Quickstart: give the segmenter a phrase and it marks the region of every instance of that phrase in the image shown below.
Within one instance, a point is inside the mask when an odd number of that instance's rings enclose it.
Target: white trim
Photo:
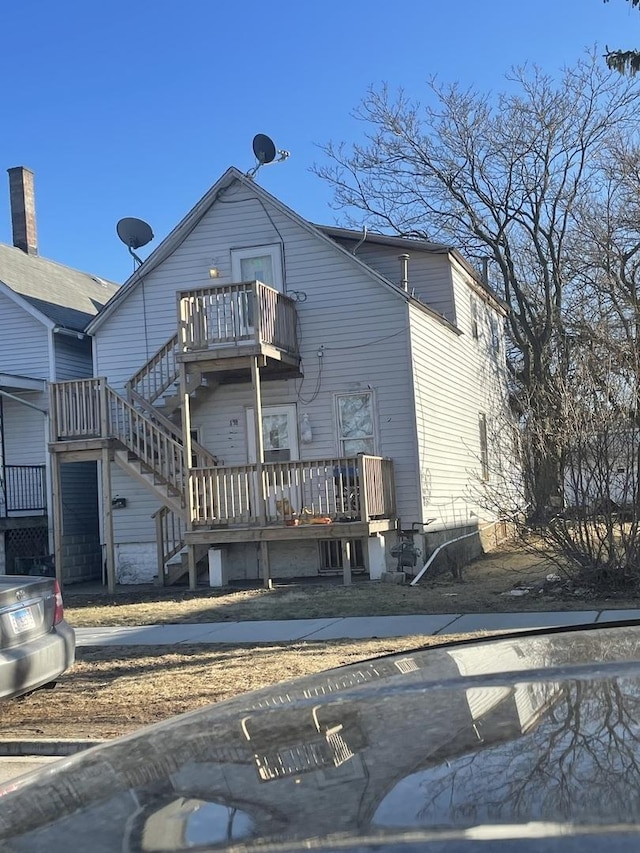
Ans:
[[[45,392],[47,387],[46,380],[25,376],[4,373],[0,373],[0,388],[10,388],[14,390]]]
[[[0,279],[0,293],[8,298],[38,321],[52,331],[56,324],[49,318],[37,309],[27,300],[2,281]]]
[[[344,440],[351,440],[342,438],[340,428],[340,422],[338,402],[339,397],[362,395],[366,394],[371,397],[371,409],[373,432],[371,437],[373,440],[373,449],[370,455],[376,455],[378,451],[379,433],[376,412],[377,414],[376,396],[373,388],[365,387],[367,388],[337,391],[333,393],[334,403],[334,420],[336,433],[337,453],[339,457],[346,456],[355,456],[359,454],[348,454],[344,451],[343,444]]]
[[[263,420],[266,415],[282,413],[286,415],[289,421],[290,433],[290,461],[298,461],[300,458],[299,451],[297,406],[294,402],[287,404],[262,406],[262,414]],[[254,419],[254,407],[247,407],[246,410],[245,422],[247,431],[247,458],[250,464],[255,463],[256,457]]]
[[[247,279],[242,276],[241,267],[241,261],[243,260],[267,256],[271,258],[274,281],[267,281],[262,278],[260,279],[263,283],[268,285],[281,292],[284,292],[284,282],[282,248],[280,243],[275,244],[255,245],[244,248],[233,248],[230,250],[231,258],[231,273],[233,282],[241,282]]]

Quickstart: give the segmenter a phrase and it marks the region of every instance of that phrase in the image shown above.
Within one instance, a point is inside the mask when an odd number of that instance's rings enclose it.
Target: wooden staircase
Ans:
[[[176,356],[179,350],[179,341],[177,333],[169,339],[127,383],[126,387],[129,403],[179,444],[183,444],[182,426],[178,421],[183,401],[181,394],[179,370]],[[187,517],[183,501],[184,487],[177,493],[173,492],[170,484],[165,483],[155,470],[133,454],[122,451],[113,457],[118,465],[157,497],[163,505],[156,515],[159,576],[161,583],[170,585],[182,580],[189,571],[183,533]],[[210,394],[218,385],[205,380],[196,363],[188,366],[186,392],[194,399]],[[209,468],[217,466],[217,458],[192,438],[191,448],[196,468]],[[196,553],[196,568],[200,571],[207,568],[206,561],[207,549],[199,548]],[[174,520],[169,520],[169,514],[175,516]]]

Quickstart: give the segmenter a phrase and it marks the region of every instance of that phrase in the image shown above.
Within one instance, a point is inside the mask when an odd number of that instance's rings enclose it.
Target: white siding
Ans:
[[[504,408],[506,396],[503,337],[495,350],[490,337],[483,329],[490,329],[489,316],[493,312],[498,330],[502,328],[502,318],[479,298],[480,335],[477,339],[472,335],[471,290],[462,273],[455,271],[453,277],[459,327],[464,334],[456,336],[415,307],[410,308],[418,441],[420,458],[423,517],[435,519],[427,530],[473,525],[488,515],[481,505],[479,412],[486,413],[488,421]]]
[[[454,324],[456,319],[450,264],[446,253],[435,253],[384,245],[366,241],[357,249],[356,256],[362,260],[394,284],[401,285],[401,265],[398,257],[402,254],[409,254],[408,271],[408,291]],[[356,242],[337,240],[351,250],[355,247]]]
[[[47,454],[46,449],[46,420],[43,414],[29,407],[4,397],[3,402],[3,418],[5,461],[6,465],[36,465],[45,464]],[[41,408],[46,408],[47,398],[45,394],[37,393],[21,393],[16,395]]]
[[[299,416],[308,413],[314,440],[300,447],[304,459],[331,457],[339,453],[333,401],[336,393],[371,388],[375,394],[377,421],[377,453],[394,458],[401,511],[412,521],[418,496],[411,372],[409,360],[406,303],[325,241],[314,238],[308,231],[274,207],[268,211],[247,189],[233,185],[179,248],[144,280],[144,299],[140,286],[100,328],[95,337],[97,374],[106,375],[117,390],[176,330],[176,291],[180,288],[209,286],[208,269],[214,263],[221,271],[220,283],[231,281],[231,249],[284,242],[285,290],[306,293],[306,301],[298,301],[299,335],[305,379],[263,383],[263,404],[297,402]],[[202,442],[226,464],[244,463],[247,459],[245,408],[252,404],[250,384],[222,385],[205,401],[193,407],[193,425],[202,429]],[[131,501],[125,510],[114,514],[116,542],[132,541],[155,536],[149,517],[158,505],[142,494],[136,485],[114,471],[114,490]],[[323,371],[315,398],[319,368]],[[317,354],[322,346],[324,354],[320,360]]]
[[[49,379],[49,353],[48,344],[50,331],[44,325],[4,295],[0,294],[0,372],[26,376],[41,379]]]
[[[57,333],[54,337],[55,381],[61,381],[91,377],[93,373],[93,368],[91,352],[91,338],[85,338],[81,340]]]

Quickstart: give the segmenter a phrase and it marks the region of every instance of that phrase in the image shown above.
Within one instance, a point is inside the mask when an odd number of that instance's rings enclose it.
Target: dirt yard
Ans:
[[[435,645],[455,641],[456,637],[414,637],[400,639],[287,644],[255,647],[181,646],[178,652],[167,652],[166,647],[78,648],[76,665],[62,678],[55,690],[38,691],[25,698],[2,703],[0,722],[0,739],[77,738],[109,739],[178,714],[276,683],[367,658],[427,645]]]
[[[278,585],[272,590],[259,588],[218,591],[205,588],[191,594],[186,588],[123,587],[111,598],[103,592],[88,594],[69,587],[64,591],[67,619],[76,627],[136,625],[190,622],[207,622],[410,614],[625,608],[640,606],[640,599],[622,595],[596,598],[585,590],[577,590],[561,581],[547,581],[547,577],[557,575],[558,570],[549,560],[511,547],[504,547],[468,565],[461,582],[446,574],[433,578],[425,577],[417,587],[359,580],[345,588],[338,578]]]
[[[52,737],[69,738],[111,738],[150,723],[280,681],[391,652],[454,641],[457,637],[413,637],[398,639],[304,643],[249,647],[183,646],[173,652],[164,647],[79,648],[76,664],[54,691],[40,691],[24,699],[2,704],[0,739]],[[65,590],[66,616],[74,626],[142,625],[156,623],[257,620],[365,615],[620,608],[640,606],[640,600],[621,597],[596,598],[561,581],[546,580],[558,570],[548,561],[511,548],[503,548],[467,566],[462,583],[446,575],[426,579],[417,587],[359,581],[346,588],[337,579],[315,583],[292,583],[266,590],[262,588],[225,591],[145,588],[122,588],[111,598],[101,591]]]

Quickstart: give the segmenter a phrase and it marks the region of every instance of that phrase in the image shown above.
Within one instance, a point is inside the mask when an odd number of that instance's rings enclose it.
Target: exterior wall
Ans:
[[[93,368],[91,348],[91,338],[87,337],[81,340],[66,335],[56,334],[54,337],[55,381],[63,381],[75,379],[90,378],[93,374]]]
[[[95,371],[118,390],[177,329],[176,289],[211,286],[208,271],[213,259],[221,272],[220,283],[231,282],[231,249],[284,242],[285,290],[307,295],[297,306],[304,379],[263,383],[263,406],[296,402],[298,418],[307,413],[313,436],[311,443],[299,445],[302,459],[333,457],[339,454],[335,408],[335,394],[370,389],[374,392],[378,454],[394,458],[400,513],[413,519],[418,507],[418,482],[406,305],[402,297],[387,289],[329,243],[317,238],[274,207],[267,212],[247,189],[235,185],[224,193],[224,204],[215,205],[174,254],[144,279],[144,300],[140,286],[101,327],[95,335]],[[192,409],[192,425],[200,430],[200,441],[226,465],[247,463],[246,409],[254,404],[250,383],[219,386]],[[113,493],[127,498],[127,507],[114,513],[115,542],[131,555],[139,544],[155,542],[155,526],[150,516],[160,507],[154,498],[113,466]]]
[[[0,372],[49,380],[49,331],[44,325],[4,295],[0,293]]]
[[[31,408],[8,398],[3,398],[3,421],[5,460],[6,465],[42,465],[47,461],[46,443],[48,439],[46,428],[46,420],[43,414]],[[16,392],[15,395],[40,408],[47,409],[47,395],[39,392]]]
[[[394,284],[401,285],[401,266],[397,256],[406,252],[410,257],[408,264],[408,291],[442,315],[452,323],[456,323],[456,316],[450,263],[446,253],[427,252],[412,248],[406,250],[393,246],[388,246],[365,241],[356,251],[356,256],[362,260]],[[358,242],[342,240],[336,240],[351,252]]]
[[[95,462],[81,462],[61,465],[61,484],[63,507],[63,543],[64,581],[71,583],[100,579],[102,572],[102,561],[100,544],[97,489],[97,466]]]
[[[501,318],[495,311],[479,299],[481,320],[478,338],[474,337],[469,285],[460,271],[454,271],[454,287],[460,336],[453,334],[414,307],[410,308],[417,432],[420,461],[422,521],[428,522],[427,533],[432,534],[442,530],[449,531],[452,538],[488,518],[482,500],[483,483],[481,479],[479,413],[484,411],[488,420],[504,410],[506,399],[505,352]],[[482,325],[485,319],[489,328],[492,313],[495,319],[494,328],[499,330],[497,345],[493,346]]]

